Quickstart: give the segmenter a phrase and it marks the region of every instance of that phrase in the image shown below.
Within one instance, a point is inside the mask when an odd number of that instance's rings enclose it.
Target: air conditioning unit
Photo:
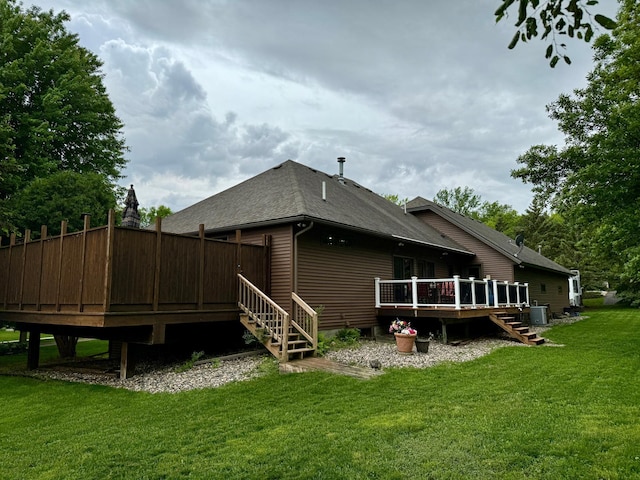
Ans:
[[[533,325],[545,325],[548,323],[547,318],[547,306],[530,306],[530,323]]]

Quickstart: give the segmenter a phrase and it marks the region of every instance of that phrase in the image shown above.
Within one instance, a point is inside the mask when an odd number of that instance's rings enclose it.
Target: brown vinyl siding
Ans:
[[[514,281],[513,274],[513,267],[514,263],[491,247],[466,232],[433,212],[426,211],[422,212],[416,212],[415,216],[455,241],[468,250],[476,254],[476,258],[469,263],[472,264],[480,264],[481,279],[489,275],[494,279],[502,281]]]
[[[449,268],[445,260],[456,261],[456,255],[442,257],[441,252],[428,248],[356,234],[332,228],[331,233],[348,240],[348,246],[328,245],[323,240],[328,230],[318,226],[299,237],[298,270],[298,294],[315,309],[322,305],[324,309],[320,317],[319,326],[320,330],[332,330],[346,327],[367,328],[377,325],[375,305],[375,278],[379,277],[384,280],[393,280],[393,271],[394,257],[412,258],[414,270],[413,275],[417,275],[417,262],[423,260],[434,263],[436,275],[446,276]]]
[[[564,308],[569,306],[568,293],[568,280],[566,276],[529,268],[525,267],[524,269],[517,268],[515,273],[516,281],[529,284],[529,292],[531,305],[542,305],[549,304],[549,313],[554,314],[562,314]],[[545,292],[542,291],[542,285],[545,285]]]
[[[325,306],[319,321],[319,329],[324,330],[338,329],[346,327],[366,328],[376,325],[374,277],[391,279],[393,275],[393,257],[390,244],[371,238],[350,235],[350,246],[325,245],[317,231],[301,235],[298,241],[298,294],[314,308]]]
[[[271,282],[269,295],[275,302],[287,311],[291,311],[291,294],[293,290],[293,234],[291,225],[279,226],[269,229],[259,229],[242,231],[241,236],[241,242],[262,245],[264,241],[264,235],[271,235],[270,261]]]

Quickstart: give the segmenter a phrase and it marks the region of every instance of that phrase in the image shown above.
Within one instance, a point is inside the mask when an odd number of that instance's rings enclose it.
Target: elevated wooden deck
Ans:
[[[382,307],[376,309],[378,317],[404,317],[427,318],[434,318],[450,320],[467,320],[477,318],[485,318],[498,311],[514,315],[522,313],[529,313],[529,307],[515,307],[517,306],[464,308],[458,309],[452,306],[443,305],[436,307],[420,307],[414,308],[410,306]]]
[[[108,225],[91,229],[86,218],[84,231],[67,233],[64,221],[60,235],[49,237],[44,226],[38,239],[32,241],[30,232],[25,232],[24,242],[18,243],[13,236],[9,246],[0,248],[0,319],[16,323],[20,330],[32,332],[31,338],[39,338],[39,333],[45,333],[151,344],[167,343],[181,326],[223,321],[237,321],[240,310],[238,306],[238,273],[242,273],[259,287],[268,286],[269,266],[268,246],[251,245],[205,238],[203,225],[198,236],[179,235],[162,232],[159,220],[155,230],[143,230],[116,226],[111,211]],[[29,364],[37,366],[37,358],[32,358]],[[36,355],[37,344],[29,352]]]

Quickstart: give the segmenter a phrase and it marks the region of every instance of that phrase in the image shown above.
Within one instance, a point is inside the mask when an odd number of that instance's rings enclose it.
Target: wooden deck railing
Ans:
[[[237,302],[237,274],[239,269],[260,287],[266,284],[268,273],[265,261],[265,246],[229,242],[206,238],[201,224],[198,236],[180,235],[161,231],[161,221],[156,222],[156,230],[142,230],[115,226],[114,215],[110,212],[108,225],[89,229],[86,221],[83,231],[67,233],[64,221],[59,235],[49,237],[44,226],[38,239],[32,240],[30,232],[26,232],[23,243],[18,243],[13,236],[9,246],[0,246],[0,310],[15,311],[70,313],[198,311],[234,308]]]
[[[316,312],[296,294],[292,292],[293,308],[293,318],[280,306],[239,273],[239,299],[238,304],[241,310],[251,318],[259,327],[264,329],[266,334],[272,338],[274,343],[280,345],[280,359],[287,361],[289,354],[289,334],[298,334],[312,345],[313,350],[317,349],[318,329],[318,317]]]
[[[457,276],[451,278],[431,279],[420,279],[416,277],[404,280],[387,280],[375,279],[375,294],[376,308],[384,307],[439,308],[452,308],[459,310],[465,308],[514,307],[529,306],[529,294],[528,283],[488,280],[490,279],[478,280],[473,278],[463,279]]]
[[[317,350],[318,332],[318,313],[312,308],[294,292],[292,292],[293,308],[293,318],[291,319],[291,323],[294,328],[312,344],[314,350]]]
[[[250,317],[258,325],[265,330],[265,333],[274,339],[276,343],[281,345],[282,354],[286,359],[287,353],[288,343],[285,341],[288,335],[289,327],[289,314],[275,302],[239,273],[239,290],[238,305],[242,311]]]

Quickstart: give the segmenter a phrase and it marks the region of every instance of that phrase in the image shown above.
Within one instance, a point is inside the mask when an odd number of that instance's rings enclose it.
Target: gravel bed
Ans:
[[[175,393],[195,389],[214,388],[228,383],[248,380],[261,375],[260,365],[265,361],[269,361],[271,357],[265,354],[254,354],[198,363],[192,368],[183,372],[177,371],[181,364],[159,366],[152,363],[141,363],[136,366],[136,374],[128,379],[118,379],[113,369],[104,369],[105,362],[89,362],[41,368],[30,372],[21,371],[20,374],[39,378],[104,385],[119,388],[152,393]],[[456,345],[446,345],[438,341],[431,341],[428,353],[398,354],[393,338],[389,338],[376,341],[362,340],[357,347],[328,352],[326,358],[340,363],[370,367],[372,361],[380,362],[381,368],[406,367],[425,368],[444,362],[463,362],[473,360],[489,353],[497,348],[508,346],[528,347],[508,337],[487,337],[476,339]],[[531,330],[541,335],[552,326],[573,323],[584,317],[566,317],[551,320],[548,326],[532,326]],[[543,345],[555,346],[559,345],[548,342]]]
[[[137,391],[143,391],[151,393],[176,393],[189,390],[217,387],[228,383],[248,380],[262,374],[258,367],[269,357],[261,354],[209,362],[201,362],[190,369],[182,372],[178,371],[180,364],[160,367],[156,364],[136,364],[136,374],[129,379],[119,379],[114,371],[99,371],[95,368],[86,369],[80,368],[72,363],[66,365],[62,368],[42,368],[34,371],[29,375],[37,378],[97,384]]]
[[[412,354],[399,354],[392,338],[384,339],[380,341],[363,341],[357,347],[328,352],[326,357],[334,361],[347,364],[369,367],[372,362],[378,363],[382,368],[407,367],[424,368],[429,367],[445,362],[466,362],[483,356],[498,348],[507,346],[530,347],[511,338],[506,333],[499,337],[484,337],[472,340],[458,345],[444,344],[438,341],[431,341],[428,353],[420,353],[415,350]],[[540,326],[531,326],[530,330],[542,336],[543,332],[556,325],[574,323],[583,317],[564,317],[559,319],[552,319],[548,325]],[[562,346],[548,341],[542,345],[553,346]]]

